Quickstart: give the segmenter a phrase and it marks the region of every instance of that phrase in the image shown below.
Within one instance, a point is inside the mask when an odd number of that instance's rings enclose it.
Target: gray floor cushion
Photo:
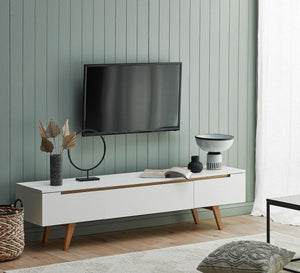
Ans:
[[[199,265],[197,269],[201,272],[206,273],[274,273],[278,273],[284,266],[290,262],[295,253],[264,242],[252,241],[246,240],[248,241],[237,241],[228,243],[218,248],[209,254]]]

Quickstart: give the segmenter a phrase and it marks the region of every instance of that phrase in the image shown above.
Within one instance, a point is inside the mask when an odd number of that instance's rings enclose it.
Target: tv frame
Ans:
[[[82,130],[88,129],[92,129],[91,128],[87,128],[85,127],[86,121],[86,99],[87,83],[86,78],[87,80],[87,69],[90,67],[116,66],[128,66],[135,65],[133,66],[146,65],[166,65],[175,64],[179,65],[180,69],[179,90],[178,113],[178,126],[171,127],[154,130],[143,130],[131,131],[109,132],[102,132],[94,133],[90,132],[88,133],[83,131],[82,136],[88,136],[111,135],[129,134],[142,133],[160,132],[171,131],[176,131],[180,130],[180,124],[181,102],[181,94],[182,72],[182,62],[156,62],[154,63],[121,63],[99,64],[84,64],[84,71],[83,94],[83,108],[82,113],[83,111],[82,122]]]

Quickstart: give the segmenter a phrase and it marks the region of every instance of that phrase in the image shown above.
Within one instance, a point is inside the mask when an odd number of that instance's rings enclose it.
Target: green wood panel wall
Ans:
[[[175,132],[168,132],[111,136],[106,136],[107,148],[107,155],[103,164],[94,170],[94,174],[103,174],[142,170],[146,168],[164,168],[178,165],[186,166],[192,155],[199,154],[202,162],[205,162],[206,155],[197,146],[194,139],[195,134],[216,132],[233,134],[236,139],[231,149],[223,155],[225,164],[247,169],[247,201],[254,201],[254,166],[256,105],[257,0],[99,0],[1,0],[0,5],[0,96],[1,125],[0,136],[0,203],[10,203],[15,197],[15,186],[16,182],[49,179],[49,157],[39,150],[40,142],[38,127],[39,119],[45,123],[52,117],[61,126],[69,117],[71,130],[79,130],[81,123],[83,64],[88,63],[159,62],[178,61],[183,62],[182,69],[181,131]],[[86,167],[98,161],[102,148],[98,137],[80,139],[75,149],[71,152],[75,162]],[[64,177],[73,177],[83,174],[70,166],[65,152],[64,159]]]
[[[11,140],[10,135],[11,131],[10,118],[10,101],[11,97],[10,92],[10,28],[9,20],[10,14],[10,6],[8,1],[2,3],[0,10],[0,33],[1,37],[0,42],[0,67],[2,67],[0,75],[0,105],[1,127],[4,129],[0,130],[0,135],[1,165],[0,170],[1,175],[0,182],[0,200],[3,202],[8,202],[10,198],[10,167],[11,163],[10,156],[10,152]]]

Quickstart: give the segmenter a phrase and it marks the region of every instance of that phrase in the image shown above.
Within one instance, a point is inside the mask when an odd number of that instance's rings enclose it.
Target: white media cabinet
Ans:
[[[50,181],[25,182],[16,184],[16,196],[23,201],[25,212],[25,221],[44,227],[44,234],[43,243],[47,242],[51,226],[58,225],[67,226],[64,249],[68,250],[76,223],[90,221],[167,212],[191,209],[195,223],[199,223],[197,208],[205,208],[213,211],[219,230],[222,226],[219,205],[245,202],[245,171],[224,166],[222,170],[213,171],[204,169],[201,173],[193,175],[190,180],[179,178],[140,178],[140,172],[116,174],[99,176],[100,181],[79,182],[74,179],[63,179],[63,186],[50,186]]]

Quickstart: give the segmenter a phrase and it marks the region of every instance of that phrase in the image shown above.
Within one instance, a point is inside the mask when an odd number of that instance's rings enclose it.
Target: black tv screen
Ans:
[[[134,133],[179,130],[180,124],[180,104],[181,82],[181,63],[146,63],[124,64],[89,64],[84,66],[84,94],[83,117],[83,129],[91,129],[96,130],[98,135],[106,135]],[[97,135],[94,133],[87,133],[86,135]]]

